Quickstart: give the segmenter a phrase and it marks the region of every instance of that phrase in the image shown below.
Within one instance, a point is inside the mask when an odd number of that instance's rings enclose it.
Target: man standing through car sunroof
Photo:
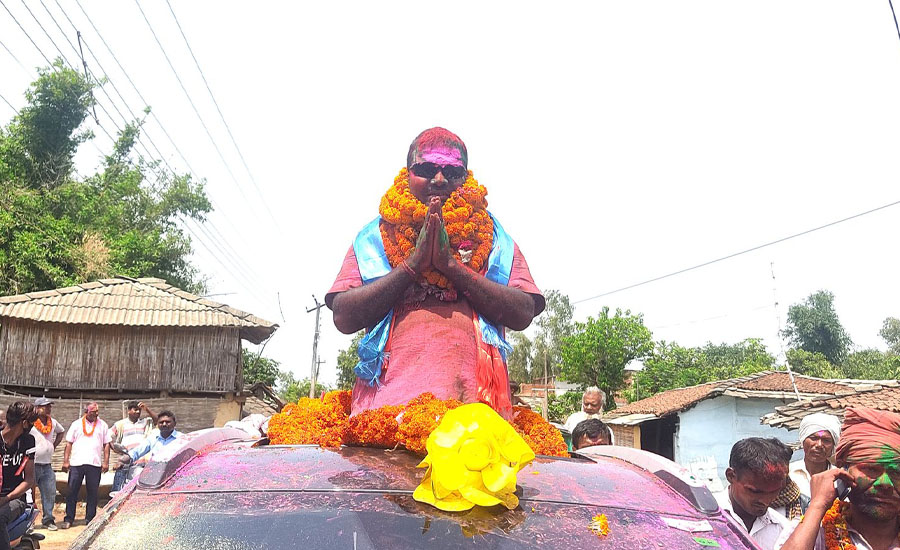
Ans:
[[[545,300],[533,281],[526,262],[517,245],[492,214],[487,211],[486,190],[468,169],[467,147],[458,136],[440,127],[423,131],[410,145],[405,166],[382,198],[378,217],[359,232],[325,301],[332,310],[336,327],[347,335],[365,328],[369,331],[358,347],[357,380],[352,393],[352,412],[405,403],[426,391],[441,399],[486,403],[502,414],[511,418],[511,401],[505,355],[511,348],[504,338],[504,329],[523,330],[545,308]]]
[[[783,443],[775,438],[768,439],[753,437],[738,441],[732,448],[726,473],[726,478],[729,483],[727,491],[715,495],[722,509],[730,513],[740,527],[764,550],[777,550],[777,544],[783,532],[791,527],[789,520],[769,507],[785,486],[788,478],[788,466],[793,452]]]

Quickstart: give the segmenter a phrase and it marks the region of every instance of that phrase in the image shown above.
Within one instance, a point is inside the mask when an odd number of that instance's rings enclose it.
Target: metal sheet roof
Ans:
[[[38,322],[105,325],[163,327],[240,327],[242,337],[258,344],[277,329],[278,325],[232,307],[193,295],[156,278],[135,279],[119,277],[58,289],[4,297],[0,297],[0,318],[12,318]]]

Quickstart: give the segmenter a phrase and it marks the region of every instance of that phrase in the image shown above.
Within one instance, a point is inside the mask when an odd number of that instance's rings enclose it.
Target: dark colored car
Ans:
[[[724,517],[709,491],[685,475],[684,469],[663,458],[636,449],[608,446],[584,449],[574,458],[538,457],[518,475],[519,508],[478,508],[462,513],[446,513],[411,498],[425,471],[416,467],[421,458],[406,451],[350,447],[329,450],[313,446],[279,446],[251,440],[243,432],[227,429],[199,431],[166,448],[166,456],[159,456],[107,506],[73,543],[71,549],[171,549],[210,548],[228,550],[259,549],[417,549],[421,548],[574,549],[586,548],[653,549],[756,548],[731,520]],[[602,513],[608,522],[608,534],[599,534],[590,525]]]

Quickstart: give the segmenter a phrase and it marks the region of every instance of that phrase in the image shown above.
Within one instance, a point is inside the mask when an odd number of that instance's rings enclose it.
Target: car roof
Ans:
[[[408,451],[358,447],[324,448],[316,446],[253,446],[251,440],[220,442],[207,447],[182,464],[154,488],[155,492],[266,492],[295,491],[308,492],[341,491],[391,493],[411,493],[422,480],[423,471],[416,468],[422,458]],[[522,500],[608,506],[618,508],[665,512],[671,514],[696,515],[698,510],[666,481],[622,459],[610,457],[576,458],[559,458],[539,456],[518,474]],[[142,475],[141,484],[151,486]]]

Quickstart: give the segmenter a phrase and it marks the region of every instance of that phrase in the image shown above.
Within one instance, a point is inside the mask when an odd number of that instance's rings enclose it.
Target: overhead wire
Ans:
[[[126,70],[89,15],[81,4],[79,0],[75,0],[82,14],[88,22],[96,35],[100,40],[106,50],[145,106],[151,105],[144,97],[140,90]],[[188,170],[196,176],[196,172],[154,111],[150,110],[150,116],[155,122]],[[108,71],[103,70],[98,58],[91,48],[88,42],[82,38],[82,43],[109,79]],[[239,239],[246,245],[240,232],[231,222],[230,217],[223,217]],[[223,212],[210,193],[209,199],[217,211]],[[74,24],[59,4],[59,0],[53,0],[62,11],[74,28]],[[162,153],[158,153],[161,158]]]
[[[9,9],[3,1],[4,0],[0,0],[0,3],[20,29],[26,36],[32,44],[38,51],[52,70],[53,64],[47,57],[44,53],[42,49],[37,45],[15,16]]]
[[[900,200],[898,200],[837,220],[803,231],[765,243],[689,267],[612,290],[572,302],[573,305],[589,301],[663,280],[727,260],[777,244],[827,228],[864,216],[898,205]]]
[[[247,271],[254,272],[253,268],[248,264],[240,259],[240,255],[236,251],[222,234],[211,219],[207,218],[204,222],[214,234],[211,235],[206,232],[204,228],[204,232],[217,248],[219,248],[230,260],[244,277],[251,281],[260,279],[259,275],[249,275]],[[81,37],[82,43],[86,48],[96,63],[107,82],[109,82],[117,96],[134,120],[138,118],[119,89],[85,39]],[[168,162],[146,129],[142,129],[139,133],[138,138],[138,142],[143,148],[149,159],[154,157],[148,149],[147,145],[140,140],[141,135],[145,135],[156,153],[156,158],[160,159],[166,166],[173,175],[177,175],[176,170]],[[83,14],[88,18],[91,25],[112,56],[123,73],[135,89],[139,96],[143,101],[143,97],[115,56],[111,49],[82,7]],[[101,89],[122,120],[127,124],[129,122],[127,118],[118,108],[115,102],[102,86]],[[78,32],[77,28],[74,23],[59,3],[58,0],[54,0],[57,6],[76,32]],[[181,155],[189,171],[196,177],[196,173],[184,157],[179,150],[179,155]],[[221,209],[210,193],[208,196],[215,209],[221,211]],[[230,224],[230,220],[227,216],[223,218]],[[95,80],[100,80],[90,71]],[[202,224],[197,224],[198,227],[204,227]],[[157,121],[161,127],[162,127],[161,121]],[[237,234],[237,229],[232,226],[232,227]],[[215,235],[217,235],[220,241],[217,241]],[[172,146],[177,147],[172,141]],[[74,45],[70,44],[74,50]]]
[[[250,205],[250,199],[244,192],[243,188],[239,183],[225,157],[211,133],[194,102],[177,72],[172,62],[140,4],[138,0],[134,1],[139,10],[153,37],[160,49],[182,90],[220,159],[245,201]]]
[[[14,53],[0,40],[0,44],[3,48],[16,62],[23,71],[30,76],[30,72],[22,63]]]
[[[238,283],[242,286],[256,299],[263,302],[267,301],[253,290],[254,285],[251,277],[247,275],[245,270],[241,267],[241,263],[237,261],[203,228],[202,224],[197,224],[198,229],[205,234],[208,240],[218,249],[218,253],[212,250],[202,238],[188,225],[186,219],[182,216],[178,216],[184,227],[195,239],[203,248],[207,250],[214,259],[229,273],[239,273],[244,280],[239,280]],[[78,71],[62,51],[57,43],[53,39],[40,21],[26,5],[26,9],[56,49],[65,63],[73,70]],[[45,60],[48,58],[34,41],[29,34],[4,4],[4,7],[20,28],[26,35]],[[101,102],[97,101],[97,104],[113,124],[117,131],[121,134],[122,130],[115,121],[111,114]],[[128,124],[127,118],[123,115],[107,92],[101,88],[107,99],[126,124]],[[44,4],[44,8],[53,20],[57,27],[71,47],[75,49],[73,44],[65,37],[65,33]],[[110,140],[114,145],[117,141],[98,120],[97,125]],[[230,260],[234,264],[227,267],[220,257],[219,253]],[[8,102],[5,97],[0,96],[18,115],[19,111]],[[138,156],[145,165],[150,165],[138,151]],[[145,144],[141,143],[145,153],[149,154]],[[94,144],[98,151],[102,154],[104,153]],[[97,80],[96,76],[89,72],[94,79]],[[130,109],[125,102],[126,108]]]
[[[172,16],[208,92],[213,103],[237,153],[259,197],[270,216],[274,224],[278,227],[277,219],[269,208],[268,202],[264,199],[261,191],[230,128],[214,95],[202,69],[192,49],[184,31],[173,9],[169,0],[165,0]]]

